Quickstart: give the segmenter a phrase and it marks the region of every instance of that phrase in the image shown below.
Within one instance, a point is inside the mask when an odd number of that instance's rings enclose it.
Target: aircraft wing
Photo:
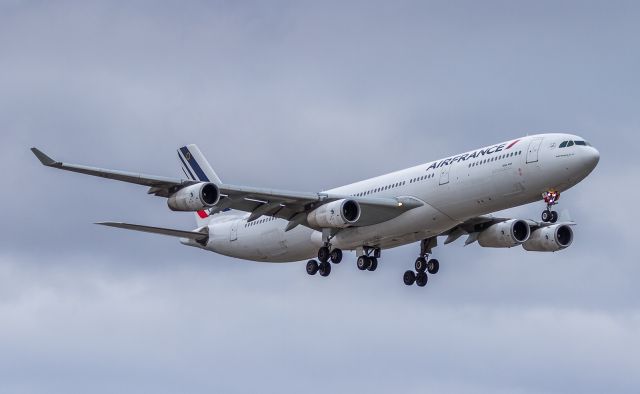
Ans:
[[[153,194],[164,197],[167,197],[176,191],[184,187],[197,183],[196,181],[141,174],[137,173],[93,167],[81,165],[64,163],[53,159],[41,151],[36,148],[31,148],[32,151],[42,164],[46,166],[73,172],[126,182],[150,187],[149,194]]]
[[[357,201],[361,208],[361,218],[356,225],[363,226],[379,223],[392,219],[409,210],[424,205],[421,201],[412,197],[381,198],[371,197],[356,197],[326,193],[289,191],[264,188],[231,185],[220,183],[218,186],[221,194],[221,198],[217,205],[208,211],[209,215],[229,208],[252,213],[248,221],[255,220],[263,215],[281,218],[289,221],[287,231],[299,225],[308,225],[306,218],[308,213],[326,203],[346,198]],[[146,186],[150,188],[148,193],[167,198],[180,189],[200,182],[199,181],[165,177],[65,163],[55,160],[36,148],[30,148],[43,165],[54,168]]]

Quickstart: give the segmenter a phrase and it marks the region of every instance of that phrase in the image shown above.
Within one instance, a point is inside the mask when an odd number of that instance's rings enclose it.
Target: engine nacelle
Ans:
[[[573,231],[569,225],[557,224],[537,229],[533,231],[528,241],[523,244],[523,248],[528,251],[555,252],[567,248],[572,244],[573,238]]]
[[[307,219],[308,223],[313,227],[320,228],[346,228],[358,221],[361,212],[359,204],[356,201],[347,199],[342,199],[322,205],[308,214]]]
[[[526,221],[522,220],[513,219],[495,224],[484,230],[478,235],[478,243],[483,247],[508,248],[522,244],[529,239],[530,233],[530,228]]]
[[[199,211],[213,207],[220,200],[220,194],[219,189],[214,183],[198,183],[181,189],[169,197],[167,203],[170,209],[174,211]]]

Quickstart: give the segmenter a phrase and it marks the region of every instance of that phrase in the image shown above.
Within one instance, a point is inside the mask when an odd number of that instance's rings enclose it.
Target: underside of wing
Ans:
[[[500,223],[515,221],[511,218],[495,217],[490,214],[471,218],[440,234],[447,237],[444,244],[448,244],[455,241],[462,236],[468,235],[464,245],[467,245],[477,241],[479,234],[486,230],[490,227]],[[559,225],[566,225],[571,226],[576,224],[569,219],[568,213],[563,213],[560,220],[556,223],[540,222],[529,219],[517,221],[525,223],[529,228],[530,232],[556,224]]]

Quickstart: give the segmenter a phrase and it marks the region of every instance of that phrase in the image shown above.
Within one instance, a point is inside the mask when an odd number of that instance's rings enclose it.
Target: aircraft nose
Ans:
[[[589,160],[594,168],[598,163],[600,158],[600,154],[598,150],[596,148],[592,147],[590,147]]]
[[[595,148],[591,146],[583,152],[583,161],[585,165],[590,171],[594,169],[597,165],[599,161],[600,157],[599,151]]]

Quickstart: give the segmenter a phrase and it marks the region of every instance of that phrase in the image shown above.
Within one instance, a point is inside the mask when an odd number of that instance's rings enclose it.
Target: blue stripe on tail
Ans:
[[[196,174],[199,180],[202,181],[209,182],[208,178],[203,171],[200,166],[197,162],[192,156],[187,147],[181,147],[180,150],[189,164]]]
[[[190,179],[195,180],[195,178],[192,173],[180,154],[178,154],[178,156],[183,165],[183,168],[188,172],[188,176],[186,172],[185,171],[185,175],[187,175]]]

